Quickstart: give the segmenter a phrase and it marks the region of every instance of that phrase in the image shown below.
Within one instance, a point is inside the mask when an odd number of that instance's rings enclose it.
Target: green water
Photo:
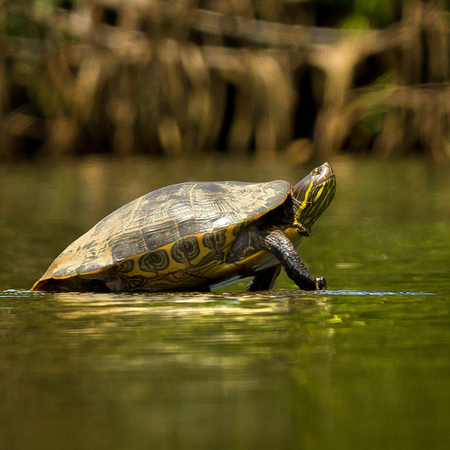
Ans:
[[[295,182],[311,169],[275,161],[265,165],[256,161],[205,160],[200,162],[133,161],[122,163],[94,159],[50,166],[0,166],[0,449],[256,449],[344,449],[348,448],[445,449],[450,448],[450,185],[449,168],[417,161],[379,162],[360,160],[331,160],[338,181],[336,200],[315,226],[315,235],[303,242],[299,252],[313,274],[327,276],[329,291],[314,293],[298,291],[289,279],[282,276],[271,293],[244,293],[245,281],[225,291],[208,294],[160,294],[118,295],[42,294],[27,290],[65,246],[113,209],[145,192],[169,183],[195,179],[266,180],[280,178]]]

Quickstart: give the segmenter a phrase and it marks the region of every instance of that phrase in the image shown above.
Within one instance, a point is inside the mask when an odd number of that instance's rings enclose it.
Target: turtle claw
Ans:
[[[316,289],[319,290],[323,290],[327,289],[327,283],[325,278],[323,277],[317,277],[316,280]]]

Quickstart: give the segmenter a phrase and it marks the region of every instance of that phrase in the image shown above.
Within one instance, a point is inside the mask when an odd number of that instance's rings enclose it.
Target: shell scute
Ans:
[[[174,261],[184,264],[188,264],[193,261],[198,257],[200,253],[200,249],[198,239],[196,236],[189,236],[179,240],[175,242],[171,248],[171,255]]]
[[[122,273],[128,273],[133,271],[135,265],[134,260],[130,259],[128,259],[119,263],[117,267],[117,270]]]
[[[146,272],[154,272],[156,273],[165,269],[170,266],[170,259],[168,254],[165,249],[161,249],[151,252],[145,254],[139,258],[139,267],[141,271]]]
[[[225,245],[226,241],[226,230],[219,230],[215,232],[208,232],[203,235],[202,242],[204,246],[210,249],[218,250],[220,249]]]

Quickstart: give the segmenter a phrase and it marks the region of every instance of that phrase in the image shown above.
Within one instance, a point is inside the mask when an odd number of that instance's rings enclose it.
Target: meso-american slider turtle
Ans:
[[[327,288],[325,278],[311,275],[295,250],[302,237],[311,235],[311,227],[334,198],[336,183],[330,164],[326,163],[314,170],[294,186],[284,181],[253,183],[228,181],[220,182],[187,182],[158,189],[128,203],[109,215],[71,244],[58,256],[45,273],[33,286],[32,290],[51,291],[79,291],[102,292],[191,290],[200,291],[228,284],[241,278],[253,277],[247,290],[266,290],[272,287],[282,267],[299,288],[311,290]]]

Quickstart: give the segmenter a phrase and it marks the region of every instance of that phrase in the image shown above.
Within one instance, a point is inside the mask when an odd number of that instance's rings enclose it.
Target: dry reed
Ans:
[[[440,161],[450,157],[449,13],[444,9],[444,1],[423,2],[412,0],[403,2],[401,17],[396,23],[382,29],[348,30],[314,26],[313,2],[248,1],[244,2],[146,1],[89,0],[69,3],[70,8],[55,7],[48,2],[20,1],[0,4],[0,158],[4,160],[38,156],[57,157],[95,152],[111,153],[123,157],[134,154],[177,155],[222,150],[235,154],[252,152],[265,157],[282,153],[299,161],[349,151],[389,156],[420,152]],[[28,28],[19,32],[12,25],[23,17]]]

